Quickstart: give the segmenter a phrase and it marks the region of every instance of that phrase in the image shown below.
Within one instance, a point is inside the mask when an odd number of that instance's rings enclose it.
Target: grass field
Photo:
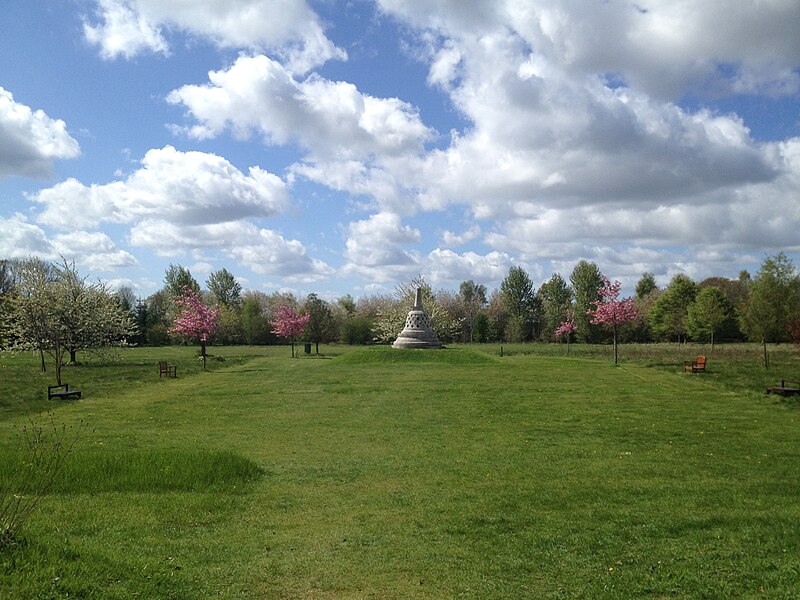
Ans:
[[[217,348],[204,373],[191,348],[127,349],[116,363],[89,357],[65,370],[65,380],[84,391],[80,401],[47,402],[45,389],[53,374],[40,374],[36,356],[0,354],[0,482],[16,464],[18,432],[33,411],[51,410],[53,421],[83,432],[58,479],[15,543],[0,550],[0,599],[61,598],[246,598],[800,598],[800,401],[765,396],[763,387],[783,378],[800,379],[800,360],[792,347],[773,347],[770,372],[760,367],[758,349],[742,345],[716,349],[622,345],[620,366],[612,365],[609,347],[579,346],[532,346],[497,346],[456,347],[435,351],[396,351],[386,347],[359,348],[325,347],[321,356],[289,357],[289,348]],[[682,374],[680,364],[700,352],[710,355],[708,374]],[[178,379],[159,379],[156,364],[160,358],[178,364]]]

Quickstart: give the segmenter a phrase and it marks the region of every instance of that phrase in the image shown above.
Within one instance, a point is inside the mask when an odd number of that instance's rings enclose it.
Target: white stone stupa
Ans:
[[[442,344],[438,337],[431,327],[429,316],[422,306],[422,289],[417,287],[415,303],[411,310],[408,312],[404,328],[392,345],[395,348],[401,349],[412,348],[441,348]]]

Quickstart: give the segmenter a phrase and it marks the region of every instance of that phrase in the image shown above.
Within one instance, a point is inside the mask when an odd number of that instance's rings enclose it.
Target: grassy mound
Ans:
[[[373,346],[367,348],[356,350],[343,355],[336,359],[337,363],[350,365],[384,363],[437,363],[451,365],[487,364],[492,362],[493,358],[486,354],[467,348],[407,349],[396,349],[389,346]]]

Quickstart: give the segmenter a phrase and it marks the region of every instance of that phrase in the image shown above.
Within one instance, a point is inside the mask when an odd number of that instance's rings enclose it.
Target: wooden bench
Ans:
[[[701,372],[705,372],[706,366],[706,357],[701,355],[696,357],[695,361],[684,361],[684,371],[694,373]]]
[[[78,399],[81,398],[81,390],[69,390],[69,384],[62,384],[64,385],[48,386],[48,399],[59,398],[67,399],[68,398],[74,398]]]
[[[177,367],[173,365],[169,365],[166,361],[159,361],[159,377],[165,375],[173,378],[177,377]]]
[[[766,393],[774,393],[783,396],[787,396],[800,395],[800,382],[782,380],[780,386],[771,386],[766,388]]]

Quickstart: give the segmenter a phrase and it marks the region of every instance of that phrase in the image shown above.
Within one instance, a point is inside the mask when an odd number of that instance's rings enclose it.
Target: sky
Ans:
[[[226,267],[246,289],[333,298],[389,293],[420,274],[436,289],[456,290],[468,278],[495,290],[513,265],[525,268],[537,288],[557,272],[567,279],[578,260],[592,261],[629,294],[645,271],[663,287],[679,272],[699,281],[709,276],[736,277],[745,269],[754,275],[765,258],[783,251],[800,266],[800,1],[786,0],[196,0],[4,0],[0,5],[0,257],[75,261],[80,273],[146,296],[161,288],[168,265],[184,265],[202,285],[211,273]]]

